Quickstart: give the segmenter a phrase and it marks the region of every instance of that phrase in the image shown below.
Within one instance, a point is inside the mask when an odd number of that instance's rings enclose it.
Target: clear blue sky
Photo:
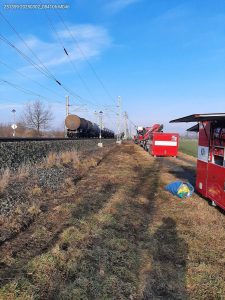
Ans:
[[[181,131],[189,126],[168,124],[171,119],[194,113],[225,112],[225,0],[190,0],[186,1],[178,0],[61,0],[41,1],[45,3],[62,3],[71,5],[69,9],[58,10],[64,21],[78,41],[81,48],[114,99],[120,94],[123,101],[123,110],[127,111],[130,118],[135,124],[147,126],[156,123],[163,123],[167,131]],[[81,102],[71,98],[71,103],[79,102],[88,105],[76,113],[90,119],[94,120],[93,111],[101,109],[106,112],[107,118],[105,122],[108,127],[116,127],[112,123],[116,116],[101,106],[114,104],[102,88],[71,37],[59,19],[54,10],[48,10],[47,14],[56,29],[58,35],[69,53],[76,68],[89,89],[90,94],[69,62],[47,18],[44,10],[22,10],[4,9],[3,4],[0,11],[10,22],[47,67],[57,78],[76,93],[84,98]],[[56,96],[28,79],[22,77],[0,64],[0,78],[36,92],[48,98],[55,115],[55,121],[56,127],[62,125],[65,112],[64,98],[67,93],[53,82],[35,70],[12,49],[0,42],[0,60],[20,72],[25,74],[56,92],[60,96]],[[23,103],[37,99],[34,95],[25,94],[5,84],[0,84],[0,122],[11,121],[11,109],[15,107],[19,118]],[[35,61],[35,59],[4,20],[0,16],[0,33],[9,39],[15,45]],[[13,1],[5,0],[4,4],[18,3],[37,4],[40,0],[33,0]],[[95,107],[85,100],[97,103],[99,107]],[[71,106],[72,111],[77,107]]]

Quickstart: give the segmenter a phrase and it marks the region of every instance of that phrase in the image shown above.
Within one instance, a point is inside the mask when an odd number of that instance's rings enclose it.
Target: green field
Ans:
[[[179,142],[179,151],[180,151],[184,153],[192,156],[197,157],[198,144],[198,140],[196,139],[189,139],[181,138]]]

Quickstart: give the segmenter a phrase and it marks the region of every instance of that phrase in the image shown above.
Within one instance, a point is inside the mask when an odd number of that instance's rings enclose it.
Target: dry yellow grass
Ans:
[[[31,195],[34,196],[39,196],[43,193],[42,192],[41,188],[37,185],[34,186],[34,187],[30,192]]]
[[[69,177],[64,180],[65,183],[66,195],[69,196],[73,195],[75,186],[73,178]]]
[[[222,299],[225,293],[224,278],[224,267],[225,259],[224,255],[225,227],[224,214],[208,205],[206,201],[195,194],[189,199],[182,200],[171,195],[164,189],[165,185],[174,180],[181,179],[186,175],[191,175],[195,171],[185,168],[189,166],[188,156],[184,162],[174,159],[155,159],[151,157],[140,148],[127,144],[118,149],[89,173],[90,174],[77,184],[73,194],[69,198],[69,202],[58,205],[48,214],[49,219],[56,211],[61,215],[66,212],[66,227],[61,230],[51,247],[43,254],[30,259],[24,269],[29,276],[22,275],[13,283],[17,282],[17,297],[32,295],[35,299],[131,299],[135,300],[166,299]],[[40,226],[36,228],[36,237],[44,239],[47,229]],[[15,294],[9,285],[0,290],[0,294],[6,298],[9,293]],[[73,187],[72,179],[68,177],[65,182],[64,188]],[[95,161],[85,162],[91,165]]]
[[[50,152],[47,157],[45,161],[44,166],[51,167],[57,165],[61,164],[60,163],[59,155],[58,154],[54,152]]]
[[[48,167],[64,165],[71,164],[76,167],[79,163],[80,159],[79,157],[79,153],[75,150],[71,150],[73,151],[64,151],[59,153],[51,152],[50,152],[45,160],[45,163],[42,165]]]
[[[0,177],[0,191],[2,192],[7,188],[8,184],[12,181],[20,180],[28,176],[30,171],[30,167],[27,165],[23,165],[15,172],[13,172],[8,168],[1,170]]]
[[[16,179],[20,180],[28,176],[30,172],[30,167],[31,166],[27,165],[24,164],[20,166],[15,175],[14,175]]]
[[[28,213],[33,216],[38,215],[40,213],[40,209],[38,205],[34,203],[27,209],[27,211]]]
[[[75,151],[66,151],[61,153],[60,155],[60,159],[62,164],[67,164],[72,163],[75,167],[78,162],[79,164],[79,156],[78,152],[74,150]]]
[[[9,168],[5,168],[7,169],[4,169],[0,175],[0,191],[3,192],[9,183],[10,182],[11,172]]]
[[[80,174],[84,174],[91,168],[96,167],[98,163],[97,159],[93,158],[89,158],[81,161],[77,164],[76,163],[76,168],[82,173]]]

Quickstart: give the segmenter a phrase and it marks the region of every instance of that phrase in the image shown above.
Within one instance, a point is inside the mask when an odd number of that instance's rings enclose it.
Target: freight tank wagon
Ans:
[[[69,138],[79,139],[80,138],[99,138],[100,134],[100,129],[98,125],[97,124],[83,118],[78,117],[80,116],[70,114],[72,115],[67,116],[65,120],[66,132],[66,136]],[[106,128],[102,128],[104,129],[101,129],[101,137],[104,138],[114,138],[114,132],[111,130]]]

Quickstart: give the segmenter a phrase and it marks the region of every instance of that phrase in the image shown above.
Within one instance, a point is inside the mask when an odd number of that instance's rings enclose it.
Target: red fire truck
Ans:
[[[137,134],[134,138],[135,143],[139,144],[141,146],[152,155],[156,157],[157,156],[172,156],[176,157],[178,154],[178,145],[179,135],[175,133],[164,133],[162,132],[163,128],[163,124],[155,124],[153,125],[154,126],[142,128],[144,127],[138,127]]]
[[[170,156],[177,157],[178,153],[178,147],[179,135],[176,133],[169,133],[157,132],[153,132],[149,135],[149,139],[147,143],[147,148],[150,154],[154,156],[154,157],[159,156]]]
[[[225,209],[225,113],[214,113],[210,114],[197,114],[191,115],[178,119],[173,120],[170,122],[198,122],[198,124],[190,128],[188,131],[192,131],[199,132],[198,155],[197,163],[197,167],[196,190],[202,195],[207,198],[211,200],[214,205],[217,205],[224,209]]]

